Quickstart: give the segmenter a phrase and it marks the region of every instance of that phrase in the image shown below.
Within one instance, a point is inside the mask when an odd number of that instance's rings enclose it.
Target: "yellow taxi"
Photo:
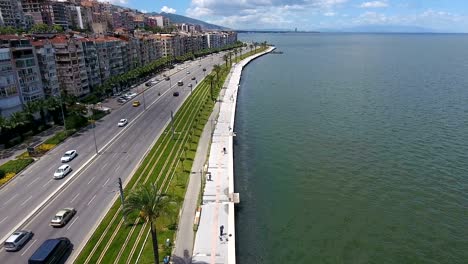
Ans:
[[[134,106],[132,107],[136,107],[140,106],[140,102],[138,101],[133,101],[132,105]]]

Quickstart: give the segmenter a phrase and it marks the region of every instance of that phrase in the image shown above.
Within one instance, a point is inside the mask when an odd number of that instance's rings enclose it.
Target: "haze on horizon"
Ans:
[[[303,31],[322,30],[340,30],[355,29],[370,30],[374,29],[384,31],[394,29],[402,31],[464,32],[468,32],[468,0],[452,0],[448,1],[432,0],[243,0],[239,1],[225,0],[188,0],[166,1],[138,0],[99,0],[123,6],[134,8],[146,12],[160,12],[173,13],[199,19],[211,23],[235,29],[285,29],[292,30],[296,28]]]

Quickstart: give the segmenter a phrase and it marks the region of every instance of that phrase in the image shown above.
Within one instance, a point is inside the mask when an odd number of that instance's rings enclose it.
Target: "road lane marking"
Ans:
[[[32,184],[38,180],[40,179],[38,178],[35,179],[25,186],[26,187],[28,187]]]
[[[120,162],[116,167],[114,171],[117,172],[120,167]]]
[[[0,224],[5,221],[8,217],[7,215],[6,217],[1,220],[0,223]]]
[[[96,198],[96,195],[94,195],[90,201],[89,201],[87,205],[89,206],[92,201]]]
[[[108,178],[104,184],[101,186],[105,187],[108,182],[109,182],[110,178]]]
[[[31,242],[31,243],[24,251],[21,255],[22,256],[24,256],[27,252],[34,244],[37,240],[36,238],[35,240]]]
[[[19,205],[21,206],[28,202],[32,197],[32,195],[21,204]]]
[[[94,180],[95,176],[93,177],[92,178],[88,183],[88,185]]]
[[[108,162],[104,164],[101,168],[102,171],[109,163],[110,162]]]
[[[68,231],[77,220],[78,220],[79,216],[76,216],[74,220],[67,228]]]
[[[42,186],[43,188],[47,185],[53,180],[51,179],[48,181]]]
[[[5,205],[10,201],[15,198],[18,194],[16,194],[14,195],[3,204]]]
[[[77,194],[76,194],[72,200],[71,199],[70,203],[74,203],[72,202],[78,197],[80,193],[79,193]]]

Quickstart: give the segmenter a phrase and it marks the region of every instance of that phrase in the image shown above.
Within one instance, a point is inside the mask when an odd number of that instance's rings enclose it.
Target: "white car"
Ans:
[[[122,127],[128,124],[128,120],[126,119],[121,119],[118,123],[118,127]]]
[[[61,162],[68,162],[74,159],[78,154],[76,150],[70,150],[66,152],[65,153],[61,158]]]
[[[190,71],[187,71],[186,74],[190,74]]]
[[[66,164],[61,166],[55,171],[53,178],[56,179],[60,179],[64,178],[67,174],[71,172],[72,169],[71,168],[69,165]]]
[[[33,235],[32,231],[20,230],[19,231],[15,231],[4,243],[4,247],[6,251],[17,251],[21,249],[30,239]]]
[[[67,224],[76,213],[76,210],[73,208],[65,208],[63,209],[58,211],[52,220],[51,219],[50,225],[54,227],[61,227]]]

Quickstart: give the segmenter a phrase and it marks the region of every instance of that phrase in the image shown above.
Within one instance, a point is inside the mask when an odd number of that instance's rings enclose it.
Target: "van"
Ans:
[[[183,81],[178,81],[177,84],[179,86],[183,86]]]
[[[66,254],[72,249],[72,245],[69,239],[64,237],[60,237],[62,238],[50,239],[46,240],[34,253],[28,260],[28,264],[52,264],[59,263]]]

